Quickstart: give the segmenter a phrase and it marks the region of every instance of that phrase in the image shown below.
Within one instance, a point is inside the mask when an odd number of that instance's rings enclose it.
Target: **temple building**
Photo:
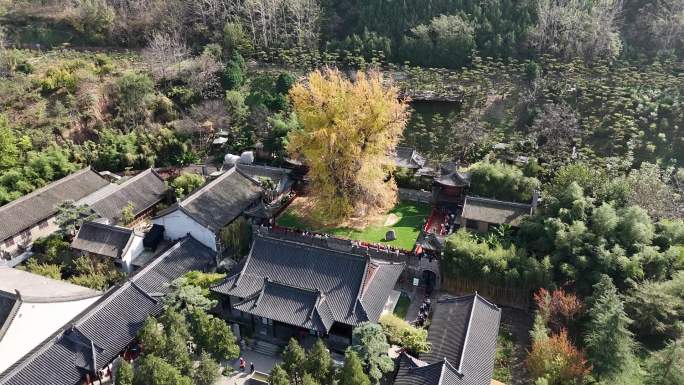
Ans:
[[[357,253],[353,250],[326,246],[324,239],[301,237],[281,237],[275,232],[265,230],[255,232],[250,255],[223,281],[211,290],[220,295],[224,316],[246,328],[252,329],[255,336],[286,341],[292,336],[313,335],[327,338],[330,346],[346,347],[350,342],[352,327],[366,321],[377,322],[381,314],[386,310],[390,294],[405,267],[403,263],[387,262]]]

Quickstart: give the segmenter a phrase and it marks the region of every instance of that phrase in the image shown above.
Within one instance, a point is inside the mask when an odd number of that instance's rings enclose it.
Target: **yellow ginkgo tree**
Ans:
[[[318,218],[326,221],[373,214],[388,210],[393,207],[397,199],[397,189],[393,179],[388,177],[394,166],[391,156],[400,139],[409,116],[407,100],[400,99],[397,87],[384,85],[380,72],[357,72],[354,81],[348,79],[335,69],[311,72],[304,80],[293,87],[289,94],[302,129],[289,132],[287,149],[290,156],[304,160],[309,167],[311,195],[315,203],[315,213]]]

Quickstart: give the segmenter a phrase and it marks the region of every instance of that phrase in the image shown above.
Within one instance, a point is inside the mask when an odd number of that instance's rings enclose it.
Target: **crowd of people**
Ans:
[[[421,304],[419,308],[419,312],[417,318],[411,323],[413,326],[422,327],[424,326],[426,321],[428,320],[431,307],[431,301],[429,297],[426,297]]]

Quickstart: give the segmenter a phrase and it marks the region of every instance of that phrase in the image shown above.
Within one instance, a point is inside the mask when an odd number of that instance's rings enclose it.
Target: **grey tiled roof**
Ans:
[[[322,333],[328,333],[333,322],[330,311],[324,296],[320,291],[286,285],[267,280],[260,291],[234,306],[237,310],[278,321],[288,324],[318,331]]]
[[[440,175],[434,179],[436,182],[444,186],[459,187],[470,186],[470,174],[454,171],[448,174],[444,174]]]
[[[120,259],[128,248],[134,236],[133,230],[125,228],[92,222],[84,222],[77,233],[71,244],[71,248],[91,253],[110,257]]]
[[[191,237],[187,237],[181,240],[145,267],[123,284],[111,289],[100,299],[43,343],[0,375],[0,385],[31,385],[40,384],[73,385],[80,383],[86,373],[91,373],[107,364],[121,352],[134,338],[146,318],[159,313],[162,307],[158,295],[168,292],[168,285],[172,280],[193,269],[204,269],[213,263],[213,252]]]
[[[179,209],[202,225],[216,232],[242,214],[244,210],[260,199],[262,192],[261,187],[252,179],[243,175],[234,168],[231,169],[189,196],[178,204],[158,214],[158,217]]]
[[[134,277],[134,281],[139,288],[149,293],[168,292],[167,286],[170,282],[191,270],[207,270],[215,265],[215,252],[205,246],[200,242],[189,236],[178,242],[162,255],[166,257],[160,262],[158,257]]]
[[[241,173],[247,176],[256,180],[259,177],[265,177],[269,178],[277,185],[281,180],[285,178],[290,174],[292,170],[283,168],[274,167],[249,164],[237,163],[235,166]]]
[[[468,330],[471,312],[473,304],[473,296],[465,296],[437,302],[434,306],[434,311],[432,317],[432,322],[428,331],[428,338],[431,343],[431,348],[430,352],[420,356],[422,359],[428,362],[435,362],[441,360],[445,357],[458,365],[462,353],[466,335]]]
[[[371,281],[364,285],[364,289],[361,299],[361,303],[367,315],[368,319],[377,322],[387,301],[389,295],[400,276],[404,268],[404,264],[381,261],[371,259],[369,262],[369,269],[373,271],[372,275],[367,275],[367,279]]]
[[[500,319],[500,309],[477,294],[456,298],[449,297],[436,301],[428,334],[428,341],[431,345],[430,352],[420,356],[422,361],[429,363],[437,363],[444,362],[453,368],[446,371],[447,377],[443,376],[440,385],[489,385],[492,376],[498,331]],[[414,384],[424,384],[423,382],[398,382],[403,385]],[[400,381],[401,369],[396,377]]]
[[[211,290],[216,292],[242,298],[249,298],[262,291],[265,278],[284,285],[299,287],[322,292],[330,309],[331,317],[334,321],[350,325],[354,325],[369,320],[376,322],[392,289],[404,267],[402,263],[381,262],[348,252],[278,238],[256,232],[251,250],[243,267],[237,274],[232,275]]]
[[[61,203],[67,200],[77,201],[98,190],[108,185],[107,181],[94,171],[89,168],[84,168],[37,190],[27,195],[0,207],[0,241],[4,240],[53,216],[57,212],[56,207]]]
[[[426,162],[425,158],[413,149],[414,148],[398,146],[395,149],[395,165],[398,167],[414,169],[418,169],[424,166]]]
[[[120,220],[122,211],[129,203],[132,203],[134,208],[134,215],[137,215],[158,203],[163,199],[163,195],[167,188],[163,179],[152,169],[147,169],[127,180],[120,185],[111,193],[90,205],[97,213],[103,217],[116,222]]]
[[[513,226],[519,226],[522,220],[525,215],[530,215],[533,207],[529,204],[502,201],[486,198],[467,196],[464,205],[461,217],[466,219],[496,224],[509,224]]]
[[[429,364],[421,360],[416,359],[403,352],[399,359],[399,368],[395,378],[394,385],[443,385],[460,384],[463,377],[447,359],[443,358],[442,360]]]
[[[444,236],[439,236],[433,233],[421,232],[417,241],[415,242],[419,245],[424,249],[430,250],[434,250],[438,251],[443,249],[445,241]]]

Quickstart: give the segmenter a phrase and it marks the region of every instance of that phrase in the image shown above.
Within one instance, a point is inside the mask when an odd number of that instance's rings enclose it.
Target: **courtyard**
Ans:
[[[349,221],[341,226],[322,226],[315,224],[307,213],[310,212],[306,198],[299,197],[275,220],[277,225],[283,227],[329,234],[338,237],[384,245],[406,250],[412,250],[423,226],[431,211],[430,205],[415,202],[401,201],[391,210],[386,214],[362,220]],[[386,233],[392,229],[395,234],[395,240],[386,240]]]

